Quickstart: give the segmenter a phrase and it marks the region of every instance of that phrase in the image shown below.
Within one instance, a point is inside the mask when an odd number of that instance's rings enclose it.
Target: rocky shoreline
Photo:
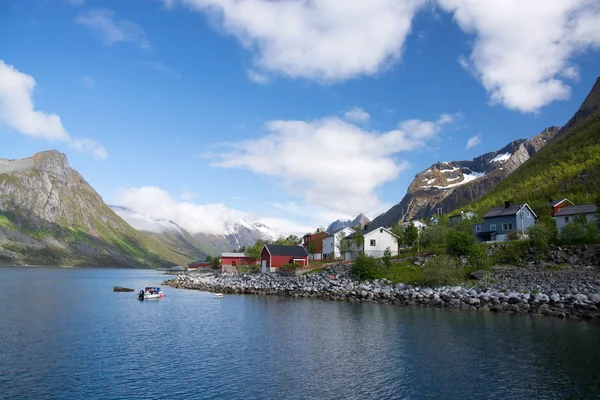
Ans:
[[[280,276],[276,274],[256,274],[240,275],[212,273],[181,275],[165,281],[164,285],[176,288],[191,289],[232,294],[270,295],[318,298],[337,301],[360,302],[369,302],[410,306],[446,308],[482,312],[497,312],[551,316],[562,318],[587,319],[600,319],[600,270],[596,267],[577,267],[554,270],[539,268],[498,267],[475,287],[461,286],[430,288],[399,283],[395,284],[383,279],[366,282],[358,282],[350,275],[350,266],[339,264],[325,268],[322,272],[296,277]]]

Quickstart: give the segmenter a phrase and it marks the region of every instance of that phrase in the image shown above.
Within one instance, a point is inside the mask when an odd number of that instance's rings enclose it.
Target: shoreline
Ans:
[[[358,283],[350,274],[348,266],[338,265],[325,268],[321,273],[292,277],[275,274],[254,274],[242,275],[206,273],[179,275],[165,281],[163,285],[175,288],[230,294],[270,295],[299,298],[315,298],[333,301],[359,302],[453,309],[475,312],[493,312],[529,315],[539,315],[573,319],[600,320],[600,269],[593,267],[580,267],[561,270],[541,270],[512,267],[498,267],[490,275],[490,281],[495,282],[487,287],[446,286],[435,288],[422,287],[402,283],[394,284],[384,279]]]

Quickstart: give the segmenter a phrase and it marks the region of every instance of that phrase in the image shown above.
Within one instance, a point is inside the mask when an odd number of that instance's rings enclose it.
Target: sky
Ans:
[[[241,218],[262,222],[283,234],[302,234],[338,219],[351,219],[361,212],[372,218],[399,202],[416,174],[438,161],[466,160],[499,149],[515,139],[533,137],[549,126],[562,126],[574,114],[600,74],[600,4],[595,0],[370,0],[2,0],[0,10],[0,158],[21,159],[43,150],[56,149],[66,154],[70,162],[109,204],[122,205],[157,218],[173,220],[192,232],[221,233]]]

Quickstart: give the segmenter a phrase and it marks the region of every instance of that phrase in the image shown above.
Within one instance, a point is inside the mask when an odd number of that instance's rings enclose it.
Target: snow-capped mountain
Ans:
[[[484,154],[470,160],[446,162],[439,162],[419,173],[415,177],[402,201],[383,214],[374,219],[370,225],[370,229],[382,226],[388,226],[401,220],[408,221],[418,218],[425,218],[433,216],[440,210],[444,213],[448,213],[477,199],[514,171],[536,153],[557,134],[559,127],[550,127],[529,140],[521,139],[512,142],[500,150]]]
[[[258,239],[273,241],[281,236],[261,222],[250,222],[242,218],[237,222],[229,224],[226,228],[224,233],[220,234],[197,232],[190,232],[184,229],[175,222],[171,221],[161,220],[125,207],[117,206],[110,206],[118,215],[139,231],[150,233],[158,237],[166,237],[171,240],[174,235],[185,238],[185,241],[197,247],[207,254],[218,255],[222,252],[226,252],[243,247],[247,247],[253,245]]]

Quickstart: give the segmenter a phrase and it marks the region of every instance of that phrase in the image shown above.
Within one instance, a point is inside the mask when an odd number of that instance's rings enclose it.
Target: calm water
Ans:
[[[176,399],[201,398],[313,399],[324,398],[364,399],[375,398],[444,399],[496,398],[501,399],[561,399],[600,398],[600,324],[502,315],[483,315],[439,310],[251,296],[228,296],[218,301],[208,293],[163,288],[167,297],[158,301],[137,302],[135,293],[112,293],[114,284],[134,288],[160,284],[166,276],[152,271],[0,268],[0,399],[24,398],[43,399],[83,398]]]

